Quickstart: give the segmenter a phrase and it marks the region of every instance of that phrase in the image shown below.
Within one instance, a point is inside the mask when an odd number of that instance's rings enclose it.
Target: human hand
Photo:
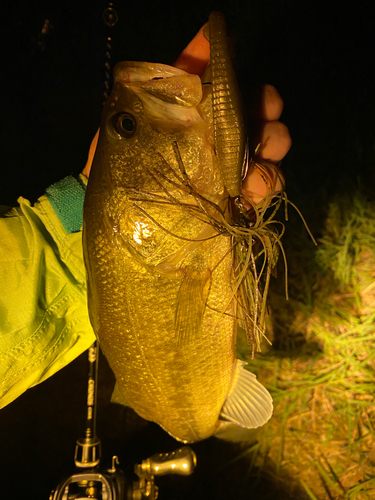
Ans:
[[[89,176],[95,153],[98,141],[100,129],[98,129],[92,141],[89,149],[88,158],[85,166],[82,172],[82,176],[83,175],[87,178],[89,178]]]
[[[262,89],[261,102],[257,114],[254,118],[261,122],[261,131],[260,147],[257,156],[257,160],[264,160],[276,164],[282,160],[291,147],[291,139],[287,127],[279,121],[283,108],[283,102],[277,90],[271,85],[264,85]],[[210,46],[203,34],[204,25],[174,63],[176,67],[193,74],[203,75],[210,59]],[[255,203],[259,202],[268,194],[269,190],[263,176],[259,170],[253,168],[243,181],[242,192]],[[98,130],[91,144],[86,165],[82,173],[88,178],[96,148],[99,134]],[[272,185],[274,180],[276,170],[265,167]],[[275,190],[281,189],[281,181],[277,180]]]
[[[264,85],[262,89],[260,106],[258,107],[257,114],[254,118],[259,121],[259,125],[261,130],[260,141],[260,147],[257,154],[257,160],[264,160],[271,163],[276,164],[282,160],[289,150],[291,146],[291,138],[287,127],[283,123],[279,121],[283,108],[283,102],[276,88],[271,85]],[[190,73],[201,75],[203,74],[210,60],[210,47],[209,43],[203,34],[204,25],[197,34],[183,51],[174,64],[177,67]],[[260,202],[269,192],[268,188],[263,176],[259,170],[253,169],[248,174],[243,182],[242,189],[243,193],[255,203]],[[264,168],[268,175],[271,186],[275,178],[275,174],[276,170],[265,166]],[[276,180],[275,191],[280,190],[282,186],[280,180]],[[282,172],[278,172],[282,177]]]

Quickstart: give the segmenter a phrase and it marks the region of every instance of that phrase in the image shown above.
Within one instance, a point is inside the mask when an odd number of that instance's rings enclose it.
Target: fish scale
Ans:
[[[231,216],[227,209],[228,192],[215,149],[211,88],[202,85],[199,78],[172,67],[152,63],[124,62],[115,67],[115,88],[104,106],[100,135],[90,175],[84,207],[83,244],[88,281],[88,303],[91,322],[116,378],[114,401],[129,405],[142,417],[155,422],[180,441],[191,442],[209,437],[219,429],[221,412],[227,419],[252,428],[263,424],[272,413],[272,401],[268,393],[251,374],[241,375],[241,363],[236,362],[236,293],[232,251]],[[264,418],[254,417],[252,409],[240,399],[242,389],[264,408]],[[241,381],[241,391],[232,386],[235,381]]]
[[[102,302],[100,324],[106,325],[104,336],[99,327],[98,332],[103,350],[111,362],[114,372],[123,374],[125,385],[123,393],[134,409],[142,416],[156,421],[171,434],[186,441],[192,441],[206,437],[214,431],[222,404],[229,389],[230,376],[234,359],[233,332],[233,322],[228,332],[228,319],[219,322],[220,314],[209,311],[204,321],[211,327],[202,326],[202,331],[209,331],[206,335],[199,336],[186,348],[176,350],[173,326],[174,313],[177,293],[180,281],[176,279],[172,280],[156,276],[152,273],[145,275],[133,261],[131,266],[120,267],[115,275],[110,271],[114,267],[111,262],[101,257],[97,264],[101,274],[100,281],[109,281],[101,288],[101,294],[110,298]],[[216,297],[223,295],[216,288],[214,279],[212,299],[220,311],[224,301],[217,303]],[[225,242],[214,242],[216,252],[221,258],[223,254],[222,243],[228,244],[228,238],[223,238]],[[123,328],[124,322],[132,330],[134,339],[119,334]],[[129,295],[129,291],[136,290],[129,310],[122,300]],[[209,382],[220,376],[227,382],[214,388]],[[113,322],[113,310],[122,308],[123,314],[117,321]],[[216,359],[217,353],[224,350],[226,355],[224,363],[220,363],[220,359]],[[184,423],[181,413],[181,408],[186,408],[189,424]],[[220,326],[215,335],[211,335],[212,325],[218,321]],[[224,269],[222,265],[215,273],[220,283]],[[226,271],[230,272],[232,258],[228,255]],[[220,260],[215,255],[211,255],[212,260]],[[137,373],[137,377],[130,376],[132,372]],[[210,354],[213,349],[215,353],[215,358]],[[127,309],[128,319],[123,315]],[[222,339],[222,329],[226,335]],[[118,376],[118,381],[121,388],[121,380]],[[124,284],[127,289],[124,294]],[[117,288],[118,293],[112,291]]]

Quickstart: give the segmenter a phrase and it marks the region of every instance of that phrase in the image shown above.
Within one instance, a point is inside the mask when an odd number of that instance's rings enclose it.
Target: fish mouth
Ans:
[[[117,64],[114,69],[115,84],[118,83],[132,88],[134,92],[137,92],[144,96],[145,94],[152,95],[161,102],[165,102],[178,105],[183,108],[196,106],[202,101],[202,82],[198,75],[191,74],[177,68],[162,64],[125,61]]]
[[[123,61],[116,64],[113,73],[115,82],[129,83],[136,82],[145,82],[153,80],[168,78],[175,76],[189,75],[190,74],[182,70],[165,64],[134,61]]]

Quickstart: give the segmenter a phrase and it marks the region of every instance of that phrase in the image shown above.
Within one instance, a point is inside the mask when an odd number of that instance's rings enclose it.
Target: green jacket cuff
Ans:
[[[69,176],[52,185],[46,189],[46,195],[51,205],[63,226],[65,230],[68,234],[80,231],[83,219],[83,205],[86,191],[86,187],[82,179],[78,180],[72,176]]]

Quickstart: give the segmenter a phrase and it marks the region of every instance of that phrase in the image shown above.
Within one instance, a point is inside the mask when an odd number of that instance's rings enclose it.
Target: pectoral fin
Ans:
[[[243,368],[246,363],[240,360],[236,360],[232,385],[228,398],[223,407],[220,416],[225,419],[238,425],[247,428],[256,428],[266,423],[272,415],[273,409],[272,397],[264,386],[257,380],[255,375]]]
[[[126,400],[126,399],[122,392],[120,391],[119,386],[117,380],[111,397],[111,403],[115,403],[120,404],[124,406],[130,406]]]
[[[202,273],[195,272],[189,268],[186,270],[179,289],[177,301],[177,306],[175,318],[175,329],[178,345],[188,345],[193,338],[199,333],[201,326],[208,296],[209,294],[211,279],[211,274],[209,270]]]

